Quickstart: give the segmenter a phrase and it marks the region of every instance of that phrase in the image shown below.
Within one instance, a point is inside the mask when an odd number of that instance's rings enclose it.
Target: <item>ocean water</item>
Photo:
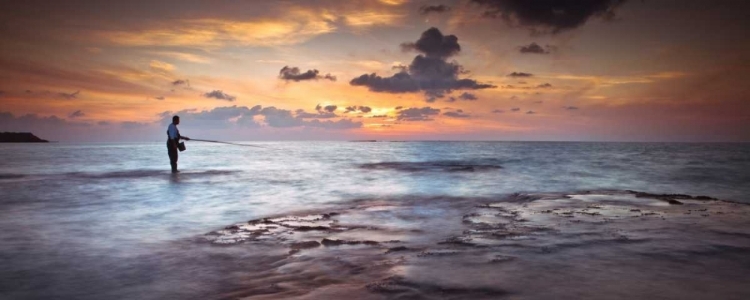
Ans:
[[[206,299],[243,286],[245,279],[266,256],[241,247],[218,247],[197,242],[195,238],[233,223],[282,213],[326,207],[358,199],[451,197],[461,199],[502,197],[514,193],[567,192],[608,189],[710,196],[726,200],[750,203],[750,144],[490,142],[275,142],[251,143],[263,148],[193,142],[187,142],[188,151],[180,153],[180,174],[171,175],[164,142],[131,144],[0,144],[0,298],[13,299]]]

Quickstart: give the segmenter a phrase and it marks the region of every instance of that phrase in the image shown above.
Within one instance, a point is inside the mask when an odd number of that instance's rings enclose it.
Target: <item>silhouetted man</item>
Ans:
[[[180,171],[177,170],[178,152],[179,139],[190,140],[189,137],[181,136],[177,127],[180,122],[180,117],[175,115],[172,119],[172,123],[168,127],[167,133],[168,135],[168,139],[167,143],[168,153],[170,160],[171,167],[172,173],[176,173]]]

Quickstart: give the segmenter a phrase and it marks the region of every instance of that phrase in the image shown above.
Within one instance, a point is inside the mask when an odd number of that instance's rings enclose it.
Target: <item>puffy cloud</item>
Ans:
[[[514,77],[518,78],[519,77],[531,77],[534,75],[530,73],[518,72],[513,72],[507,75],[510,77]]]
[[[328,105],[324,107],[323,106],[323,110],[327,112],[332,113],[337,110],[337,106],[335,105]]]
[[[476,95],[466,92],[465,92],[458,96],[458,99],[468,101],[474,101],[479,99],[476,96]]]
[[[77,118],[85,116],[85,112],[84,114],[81,110],[77,110],[69,114],[68,118]]]
[[[437,28],[433,27],[423,32],[420,38],[415,43],[402,43],[401,46],[404,51],[413,50],[423,53],[428,57],[433,58],[446,58],[457,54],[461,49],[458,43],[458,38],[454,35],[443,35]]]
[[[530,28],[533,33],[550,33],[555,34],[559,32],[576,28],[584,24],[592,17],[599,17],[605,20],[614,19],[615,11],[626,0],[558,0],[546,1],[508,0],[471,0],[484,8],[484,16],[487,17],[500,19],[510,25]]]
[[[206,93],[202,95],[207,98],[212,98],[220,100],[224,100],[232,102],[232,101],[236,100],[236,97],[234,96],[229,95],[220,90],[216,90]]]
[[[309,70],[303,73],[297,67],[293,67],[285,66],[280,70],[279,74],[279,78],[283,80],[299,82],[299,81],[323,79],[327,80],[336,81],[336,77],[329,74],[319,75],[319,71],[315,69]]]
[[[445,36],[436,28],[431,28],[424,32],[417,42],[402,44],[402,48],[409,50],[415,50],[424,54],[417,55],[409,66],[389,77],[384,77],[374,74],[364,74],[351,80],[350,84],[354,86],[365,86],[375,92],[399,93],[424,92],[429,103],[455,90],[470,90],[490,88],[496,87],[490,84],[484,84],[468,78],[461,79],[457,76],[467,72],[456,62],[447,62],[447,58],[458,53],[460,49],[456,36],[452,35]]]
[[[450,11],[450,7],[449,7],[445,5],[441,4],[439,5],[425,5],[421,7],[420,7],[419,11],[421,15],[426,15],[430,13],[442,13]]]
[[[441,109],[437,109],[429,107],[425,107],[421,108],[411,108],[405,109],[398,111],[397,116],[397,120],[402,121],[429,121],[433,120],[432,116],[439,115]]]
[[[537,44],[533,42],[531,44],[524,46],[520,46],[519,48],[519,52],[523,54],[549,54],[556,49],[556,47],[548,45],[544,48]]]
[[[84,129],[91,126],[91,124],[83,122],[71,121],[58,117],[54,115],[50,116],[40,116],[36,114],[29,114],[17,116],[9,112],[0,112],[0,127],[3,131],[20,132],[31,132],[36,134],[41,137],[49,137],[53,139],[57,137],[78,129]]]

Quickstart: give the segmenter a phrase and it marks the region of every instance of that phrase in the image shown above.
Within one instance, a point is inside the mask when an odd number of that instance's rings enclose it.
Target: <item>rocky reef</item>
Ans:
[[[655,294],[664,299],[745,299],[750,296],[743,274],[750,271],[750,205],[714,199],[710,197],[673,194],[654,194],[631,191],[581,191],[573,193],[512,194],[502,198],[409,197],[390,199],[365,199],[343,204],[338,208],[269,217],[231,225],[203,236],[200,240],[220,247],[244,247],[248,250],[287,255],[267,265],[259,265],[253,272],[261,275],[248,277],[245,288],[221,297],[229,298],[264,299],[290,298],[299,299],[561,299],[599,298],[616,299],[652,298]]]

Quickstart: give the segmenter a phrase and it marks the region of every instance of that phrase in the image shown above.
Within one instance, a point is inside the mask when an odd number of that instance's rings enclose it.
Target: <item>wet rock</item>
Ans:
[[[298,231],[303,231],[301,232],[310,231],[326,231],[331,229],[330,227],[324,226],[297,226],[299,227],[294,227],[293,230]]]
[[[395,247],[389,248],[386,252],[386,254],[393,253],[393,252],[406,251],[411,250],[411,249],[404,246],[397,246],[399,247]]]
[[[377,245],[380,243],[376,241],[365,240],[367,241],[350,241],[324,238],[321,242],[321,244],[327,247],[333,246],[346,245],[357,245],[361,244],[370,245]]]
[[[316,241],[305,241],[303,242],[299,242],[293,243],[289,246],[294,250],[307,249],[320,247],[319,246],[322,244]]]

